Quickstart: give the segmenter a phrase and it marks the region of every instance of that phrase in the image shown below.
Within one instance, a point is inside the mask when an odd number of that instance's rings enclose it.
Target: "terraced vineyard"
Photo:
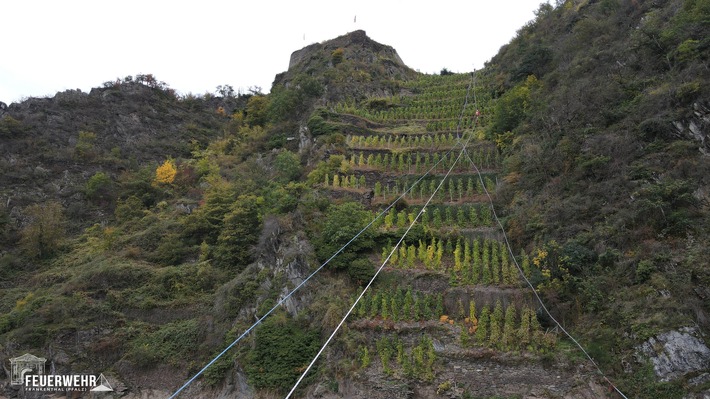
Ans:
[[[379,237],[391,237],[370,255],[373,264],[385,266],[374,286],[366,292],[349,321],[350,328],[362,334],[357,349],[356,367],[363,373],[376,369],[391,377],[391,384],[407,381],[441,381],[438,391],[458,390],[458,394],[467,393],[499,395],[501,390],[475,387],[456,377],[451,370],[438,365],[457,363],[453,359],[507,356],[526,358],[553,351],[557,345],[557,334],[541,326],[536,313],[539,305],[525,286],[502,238],[502,234],[494,218],[486,191],[495,195],[502,160],[493,142],[484,139],[485,118],[475,113],[488,99],[468,90],[468,103],[464,109],[471,75],[424,76],[408,85],[411,95],[370,100],[357,107],[351,104],[336,104],[334,120],[346,120],[354,125],[369,127],[346,136],[347,154],[331,156],[331,164],[341,164],[337,172],[324,175],[319,185],[336,198],[351,195],[360,198],[366,193],[373,218],[399,197],[399,201],[372,224]],[[535,266],[527,254],[521,253],[517,260],[528,277]],[[398,248],[393,247],[413,222],[413,229]],[[465,152],[459,157],[463,143],[468,143]],[[497,363],[496,368],[516,367]],[[396,338],[386,331],[397,330]],[[465,367],[481,367],[474,362]],[[519,392],[530,388],[522,385]]]

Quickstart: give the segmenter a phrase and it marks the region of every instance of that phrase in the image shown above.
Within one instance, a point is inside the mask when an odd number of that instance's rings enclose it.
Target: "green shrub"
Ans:
[[[143,329],[145,331],[132,341],[128,356],[138,367],[153,367],[157,364],[167,362],[175,365],[194,355],[204,333],[199,321],[195,319],[191,319],[164,324],[151,331],[150,327]]]
[[[23,133],[29,129],[20,122],[9,115],[5,115],[0,121],[0,137],[17,137],[23,134]]]
[[[209,387],[214,387],[221,383],[231,368],[234,367],[234,359],[229,356],[222,356],[205,371],[202,375],[202,379]],[[217,355],[215,352],[215,356]]]
[[[34,315],[36,311],[46,300],[46,298],[36,296],[33,292],[29,292],[22,297],[15,300],[15,304],[9,312],[4,312],[0,317],[0,334],[10,331],[23,325],[26,319]]]
[[[268,190],[265,194],[265,200],[267,207],[266,213],[284,214],[295,210],[299,204],[299,200],[301,196],[305,191],[306,187],[303,183],[298,183],[290,182],[284,186],[276,186]]]
[[[702,90],[701,85],[699,81],[694,81],[692,82],[684,83],[678,87],[675,93],[675,96],[678,102],[683,105],[687,105],[693,101],[700,95]]]
[[[386,99],[382,98],[374,98],[376,99],[372,99],[367,102],[367,108],[371,110],[376,112],[379,111],[385,111],[391,107],[391,106],[390,102]]]
[[[344,55],[344,49],[342,48],[338,48],[332,52],[331,55],[331,61],[334,67],[335,66],[339,64],[343,61]]]
[[[106,173],[102,172],[96,172],[87,182],[85,188],[85,193],[88,198],[93,199],[103,199],[107,198],[110,194],[111,188],[111,180]]]
[[[371,279],[375,272],[375,268],[373,267],[372,262],[368,259],[363,257],[353,261],[348,268],[348,274],[351,279],[361,285],[366,284]]]
[[[255,275],[246,273],[239,274],[239,277],[225,284],[218,289],[215,308],[217,309],[217,313],[221,319],[227,320],[232,319],[237,317],[243,306],[253,303],[258,293],[261,281]]]
[[[171,232],[162,237],[157,247],[148,257],[149,261],[164,265],[176,265],[182,262],[185,257],[195,250],[180,239],[182,235],[178,232]]]
[[[119,197],[124,198],[134,196],[140,199],[143,204],[143,207],[151,207],[161,199],[161,194],[159,190],[151,184],[155,176],[155,171],[154,167],[145,167],[133,173],[124,173],[119,178],[121,191]]]
[[[144,214],[144,206],[142,201],[136,196],[133,195],[124,200],[119,200],[114,213],[117,222],[122,223],[133,219],[142,217]]]
[[[269,121],[274,123],[286,120],[296,116],[302,108],[304,100],[304,95],[303,91],[292,86],[288,87],[281,85],[276,85],[271,90],[267,113]]]
[[[91,291],[105,289],[119,289],[139,287],[145,283],[152,274],[152,270],[143,264],[135,264],[113,258],[99,258],[89,263],[82,266],[83,270],[72,279],[67,286],[67,290],[82,290]]]
[[[96,134],[92,132],[84,131],[80,131],[78,134],[78,138],[75,147],[75,154],[77,158],[84,160],[88,160],[96,156],[95,148]]]
[[[670,137],[671,127],[670,122],[654,117],[645,120],[638,125],[638,129],[643,139],[648,141],[652,141],[658,138],[661,139]]]
[[[684,395],[685,391],[682,385],[682,378],[672,382],[659,382],[656,377],[652,365],[648,363],[636,370],[622,381],[620,385],[621,390],[630,397],[647,398],[681,399]]]
[[[345,145],[346,137],[341,133],[335,132],[337,133],[330,134],[324,137],[322,141],[324,145],[332,145],[338,147],[342,147]]]
[[[247,355],[245,361],[245,367],[250,383],[258,389],[272,389],[281,392],[286,392],[295,382],[301,373],[308,365],[319,349],[319,334],[317,330],[311,329],[293,320],[282,314],[276,314],[264,321],[255,333],[253,349]],[[317,373],[311,371],[307,379],[313,379]]]
[[[315,78],[311,76],[305,75],[300,75],[293,81],[307,97],[315,98],[319,97],[323,94],[325,90],[322,84]]]
[[[611,158],[607,156],[586,156],[578,158],[578,167],[583,177],[598,180],[602,179],[607,176],[608,169],[607,165],[611,162]]]
[[[656,270],[655,266],[652,261],[648,260],[642,260],[638,262],[635,270],[636,282],[641,283],[647,281],[650,277],[652,273]]]
[[[318,112],[314,112],[307,122],[307,126],[312,135],[315,136],[325,135],[334,132],[336,129],[331,125],[327,123],[322,114]]]
[[[322,229],[315,240],[316,252],[321,261],[326,261],[348,242],[368,224],[372,215],[359,204],[351,201],[340,205],[332,206],[328,211],[325,218],[322,222]],[[329,265],[332,269],[349,271],[353,267],[352,275],[361,277],[367,274],[367,266],[361,262],[357,262],[364,252],[370,251],[374,244],[372,229],[368,229],[339,254],[330,261]]]
[[[683,63],[691,61],[697,58],[699,58],[700,54],[701,42],[697,40],[687,39],[679,45],[676,50],[676,56],[678,61]]]
[[[15,276],[22,272],[25,267],[23,260],[12,253],[8,252],[0,255],[0,280],[9,281],[11,277]]]

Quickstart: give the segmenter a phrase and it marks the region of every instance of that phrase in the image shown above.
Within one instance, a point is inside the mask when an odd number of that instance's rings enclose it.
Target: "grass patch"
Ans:
[[[169,363],[173,365],[178,365],[185,359],[189,359],[193,357],[203,339],[204,331],[198,320],[193,319],[168,323],[158,327],[145,324],[136,324],[130,328],[129,334],[136,333],[136,338],[132,340],[130,350],[126,356],[139,367],[150,367],[160,363]]]

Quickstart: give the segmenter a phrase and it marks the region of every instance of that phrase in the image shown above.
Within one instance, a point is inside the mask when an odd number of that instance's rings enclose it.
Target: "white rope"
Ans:
[[[444,177],[410,224],[402,236],[365,287],[345,315],[341,320],[334,330],[296,382],[285,398],[289,399],[298,387],[327,346],[332,340],[367,291],[395,252],[397,251],[404,239],[419,218],[425,211],[427,206],[435,196],[452,171],[463,155],[466,147],[471,139],[472,134],[464,144],[456,159],[451,166]],[[459,136],[460,119],[457,127],[457,142],[450,152],[462,142]],[[468,89],[467,91],[466,98],[463,107],[465,109],[468,99]],[[470,89],[473,82],[473,74],[472,81],[467,88]]]
[[[286,295],[281,299],[267,312],[255,322],[237,338],[209,362],[199,371],[169,397],[169,399],[174,399],[188,386],[201,375],[228,351],[238,343],[267,317],[304,285],[338,255],[377,221],[381,217],[385,214],[420,183],[424,178],[437,168],[440,163],[444,161],[451,152],[459,146],[460,142],[459,138],[456,144],[448,151],[418,179],[405,191],[383,210],[359,232],[305,279]],[[466,100],[468,100],[468,90],[467,92]],[[457,126],[457,138],[459,127]],[[458,161],[462,153],[459,153]],[[441,185],[445,179],[442,179]]]
[[[449,169],[444,177],[410,224],[407,229],[373,276],[332,333],[320,349],[311,362],[301,375],[285,398],[286,399],[290,398],[327,346],[342,326],[346,320],[353,311],[361,299],[370,287],[394,253],[399,247],[411,229],[425,211],[426,207],[431,201],[443,185],[444,182],[458,162],[464,152],[465,144],[455,161]]]
[[[628,399],[606,376],[598,365],[584,348],[552,315],[543,302],[537,291],[527,277],[518,263],[512,249],[505,230],[496,213],[492,198],[484,183],[481,172],[471,158],[465,147],[464,152],[476,171],[480,182],[488,198],[493,216],[501,230],[508,251],[514,263],[520,274],[531,290],[545,312],[561,331],[579,348],[596,368],[599,373],[623,398]]]

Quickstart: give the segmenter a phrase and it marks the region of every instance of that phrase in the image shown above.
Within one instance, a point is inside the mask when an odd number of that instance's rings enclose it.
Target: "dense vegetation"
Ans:
[[[578,298],[597,316],[590,323],[637,329],[645,336],[682,322],[678,317],[707,325],[708,304],[692,299],[693,282],[708,282],[708,266],[695,255],[707,250],[707,196],[702,192],[707,185],[707,142],[677,127],[692,120],[700,108],[707,107],[708,87],[707,53],[698,50],[707,46],[707,19],[710,3],[703,1],[627,2],[603,1],[599,2],[565,2],[556,9],[541,5],[537,19],[520,30],[519,35],[492,60],[486,70],[496,83],[490,88],[498,99],[490,128],[506,158],[506,186],[498,200],[506,206],[509,230],[518,246],[529,248],[531,241],[550,246],[554,239],[570,273],[569,278],[563,279],[559,299],[563,303]],[[675,293],[663,309],[649,310],[653,323],[640,321],[639,315],[624,315],[620,305],[630,300],[625,291],[668,288]],[[587,318],[571,308],[570,318]],[[669,316],[667,305],[678,309]]]
[[[537,288],[557,319],[578,336],[601,367],[629,397],[678,397],[706,386],[688,384],[688,377],[661,383],[648,364],[634,360],[636,345],[659,333],[692,324],[710,330],[710,268],[708,264],[708,152],[710,4],[707,0],[646,2],[570,0],[540,7],[536,17],[477,74],[419,75],[400,63],[393,51],[357,32],[303,50],[300,62],[278,77],[270,93],[235,94],[229,86],[220,86],[215,94],[181,97],[149,74],[110,82],[88,94],[72,92],[12,105],[0,119],[0,282],[0,343],[4,359],[26,352],[51,356],[59,372],[104,372],[138,391],[129,369],[149,373],[165,365],[182,371],[143,388],[174,390],[326,260],[328,266],[202,377],[200,389],[220,390],[230,374],[244,373],[250,387],[264,395],[285,393],[381,265],[383,270],[305,384],[334,394],[355,384],[365,392],[401,392],[478,397],[524,395],[539,385],[558,385],[551,374],[531,371],[534,381],[521,379],[505,391],[455,373],[485,360],[509,371],[561,364],[554,371],[570,381],[599,379],[531,297],[520,272]],[[512,244],[512,254],[504,243],[486,193],[490,193]],[[563,384],[549,395],[580,394]],[[329,258],[367,226],[336,258]]]

